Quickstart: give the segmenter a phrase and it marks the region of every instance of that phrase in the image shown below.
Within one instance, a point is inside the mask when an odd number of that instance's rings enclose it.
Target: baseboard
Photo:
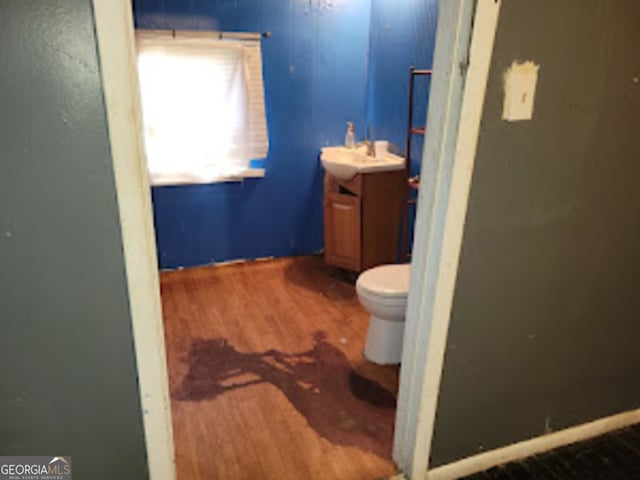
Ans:
[[[588,423],[555,432],[494,450],[489,451],[429,470],[427,474],[427,480],[451,480],[463,477],[506,463],[523,459],[530,456],[591,438],[638,423],[640,423],[640,409],[604,418]]]
[[[393,475],[389,477],[385,477],[384,479],[381,480],[407,480],[407,477],[401,472],[398,473]]]

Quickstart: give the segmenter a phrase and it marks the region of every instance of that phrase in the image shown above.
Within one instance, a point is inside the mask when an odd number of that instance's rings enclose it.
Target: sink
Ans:
[[[355,149],[348,148],[343,146],[322,148],[320,159],[323,166],[326,171],[335,177],[341,180],[348,180],[360,173],[370,173],[382,171],[400,170],[404,168],[405,164],[405,159],[392,153],[387,153],[383,158],[377,158],[367,155],[366,150],[366,146]]]

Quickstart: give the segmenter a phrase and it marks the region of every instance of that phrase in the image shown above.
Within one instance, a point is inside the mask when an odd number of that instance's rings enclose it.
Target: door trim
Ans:
[[[150,478],[156,480],[171,480],[176,478],[175,453],[172,430],[167,366],[166,361],[158,272],[150,190],[142,138],[142,127],[137,75],[132,12],[132,6],[128,0],[93,0],[93,5],[99,56],[118,201],[136,357],[148,463]]]
[[[427,123],[421,187],[419,196],[412,267],[394,444],[394,460],[411,480],[426,480],[451,310],[480,124],[495,35],[501,4],[501,0],[451,0],[441,2],[434,58],[432,85]]]

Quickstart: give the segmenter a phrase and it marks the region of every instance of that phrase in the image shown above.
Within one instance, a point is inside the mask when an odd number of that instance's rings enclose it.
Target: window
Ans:
[[[206,183],[238,179],[248,176],[258,176],[250,169],[250,161],[265,158],[268,150],[268,140],[265,111],[260,40],[260,34],[223,34],[208,32],[137,31],[138,61],[146,151],[152,185],[162,185],[186,183]]]

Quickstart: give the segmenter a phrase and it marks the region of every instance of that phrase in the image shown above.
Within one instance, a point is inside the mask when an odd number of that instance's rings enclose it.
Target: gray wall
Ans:
[[[636,0],[511,0],[503,2],[482,123],[440,394],[431,464],[443,464],[487,450],[640,407],[640,47],[640,3]],[[502,75],[514,59],[533,60],[541,66],[533,121],[512,123],[502,122]]]
[[[0,1],[0,221],[0,455],[73,455],[75,479],[139,479],[148,478],[121,238],[91,6],[90,0],[4,0]]]

